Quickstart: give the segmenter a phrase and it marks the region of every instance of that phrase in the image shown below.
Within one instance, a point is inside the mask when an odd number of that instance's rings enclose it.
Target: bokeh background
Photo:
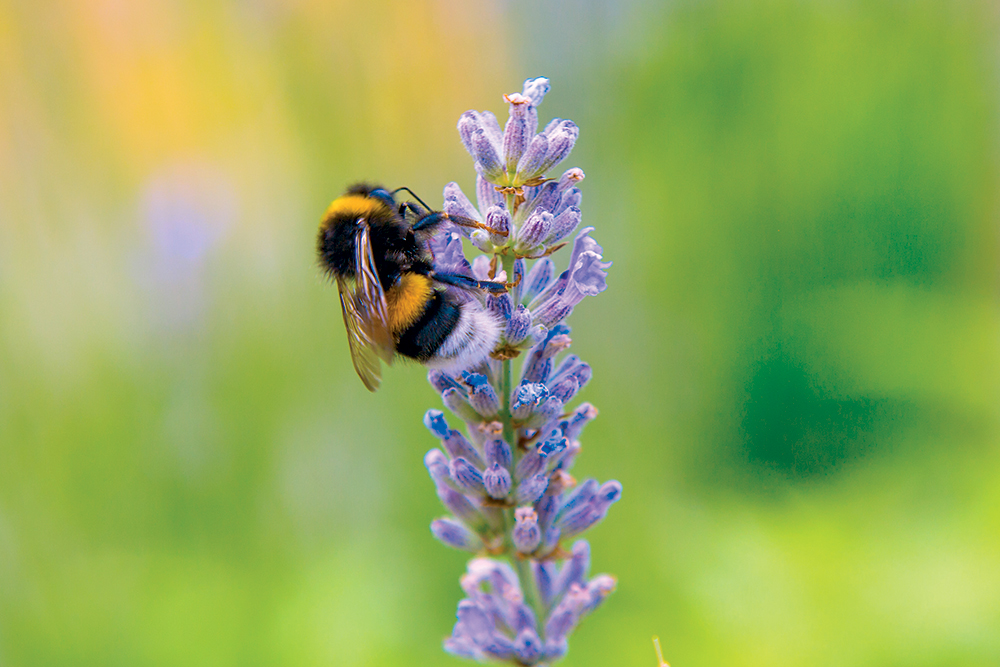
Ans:
[[[465,559],[432,540],[427,525],[441,510],[421,460],[434,441],[421,424],[422,413],[439,402],[419,366],[394,366],[377,396],[366,393],[351,367],[335,290],[321,279],[312,253],[317,222],[328,201],[361,177],[410,187],[435,203],[450,179],[470,187],[473,173],[454,126],[470,107],[506,113],[500,96],[539,74],[553,79],[540,116],[574,118],[583,130],[569,165],[585,169],[583,215],[614,264],[606,291],[573,314],[575,348],[596,374],[582,396],[602,410],[585,434],[579,474],[622,480],[625,498],[591,534],[595,570],[619,575],[619,590],[575,635],[565,665],[654,665],[651,636],[658,633],[673,666],[943,666],[1000,665],[1000,307],[998,300],[998,18],[995,4],[970,0],[778,0],[576,1],[84,0],[33,3],[0,0],[0,666],[459,665],[439,645],[452,626]]]

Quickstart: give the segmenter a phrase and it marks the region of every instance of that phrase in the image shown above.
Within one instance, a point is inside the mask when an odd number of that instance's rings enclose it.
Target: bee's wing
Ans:
[[[379,388],[381,375],[380,358],[391,364],[393,349],[393,340],[387,325],[387,307],[385,297],[374,266],[374,262],[367,225],[362,224],[356,240],[355,266],[356,278],[353,290],[346,280],[338,277],[338,286],[348,340],[354,366],[358,374],[368,389],[374,392]]]
[[[374,258],[367,224],[363,224],[359,232],[355,249],[355,261],[357,280],[357,296],[367,316],[365,320],[368,326],[368,332],[376,353],[387,363],[391,363],[394,351],[394,341],[389,329],[388,308],[384,292],[375,267]]]

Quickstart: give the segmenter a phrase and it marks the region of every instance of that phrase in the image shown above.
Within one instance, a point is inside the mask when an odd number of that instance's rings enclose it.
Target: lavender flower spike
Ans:
[[[452,654],[482,660],[489,658],[507,660],[518,665],[535,665],[559,659],[567,652],[567,635],[615,589],[615,578],[600,574],[587,581],[586,570],[578,571],[575,558],[561,568],[549,561],[534,564],[529,575],[531,586],[542,593],[545,607],[552,610],[545,618],[538,618],[525,602],[520,579],[507,564],[488,558],[477,558],[469,562],[467,574],[462,577],[462,587],[468,596],[459,605],[456,622],[451,636],[445,642],[445,649]],[[571,584],[554,590],[553,584],[565,578],[564,572],[572,568],[575,575]],[[574,555],[582,550],[588,551],[586,543],[581,541],[574,546]]]
[[[505,95],[510,114],[503,128],[491,112],[468,111],[458,122],[460,139],[473,158],[476,175],[476,205],[453,182],[444,187],[444,211],[451,216],[429,242],[435,269],[495,283],[509,283],[508,290],[468,291],[466,297],[497,323],[501,336],[487,361],[453,374],[431,370],[427,378],[445,406],[465,424],[465,433],[451,427],[441,409],[428,410],[423,423],[442,446],[426,454],[425,462],[438,496],[450,515],[432,520],[432,535],[450,547],[482,555],[471,560],[461,582],[466,597],[458,604],[455,627],[443,647],[454,655],[521,666],[550,665],[568,652],[570,634],[615,588],[615,578],[605,574],[587,579],[591,553],[586,540],[568,541],[599,523],[623,494],[620,482],[588,479],[578,484],[570,472],[581,451],[580,432],[598,413],[590,403],[572,405],[594,375],[590,364],[567,352],[572,342],[565,320],[583,299],[605,291],[608,267],[590,226],[580,230],[583,170],[573,167],[556,176],[550,171],[569,154],[580,131],[571,120],[554,119],[539,131],[538,108],[550,87],[547,78],[526,80],[522,92]],[[566,270],[557,269],[557,250],[576,232]],[[463,237],[484,254],[464,255]]]

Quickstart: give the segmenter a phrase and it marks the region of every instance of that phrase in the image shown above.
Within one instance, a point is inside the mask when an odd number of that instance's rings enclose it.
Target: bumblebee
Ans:
[[[328,276],[336,281],[354,367],[367,388],[374,393],[380,385],[382,361],[391,364],[396,354],[451,372],[473,367],[488,357],[499,339],[501,323],[484,308],[473,292],[501,293],[508,288],[505,283],[475,280],[466,276],[437,271],[428,242],[445,222],[486,229],[481,223],[431,209],[405,187],[394,191],[370,184],[356,184],[329,205],[320,224],[317,245],[319,263]],[[395,195],[405,189],[416,201],[396,201]]]

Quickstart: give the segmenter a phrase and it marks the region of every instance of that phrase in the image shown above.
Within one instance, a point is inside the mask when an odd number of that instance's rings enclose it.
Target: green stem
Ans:
[[[516,553],[510,535],[515,524],[513,508],[508,507],[503,510],[506,551],[517,575],[526,602],[533,611],[538,622],[542,624],[544,609],[532,570],[530,558],[520,558]],[[499,415],[503,428],[503,438],[511,447],[513,455],[512,472],[522,455],[518,445],[520,430],[514,426],[510,405],[513,387],[512,369],[512,361],[508,359],[502,361],[499,381],[502,406]],[[512,280],[515,257],[510,249],[502,254],[498,254],[507,281]],[[513,217],[514,209],[515,195],[509,193],[505,196],[507,208]],[[510,234],[512,239],[517,235],[512,223]]]

